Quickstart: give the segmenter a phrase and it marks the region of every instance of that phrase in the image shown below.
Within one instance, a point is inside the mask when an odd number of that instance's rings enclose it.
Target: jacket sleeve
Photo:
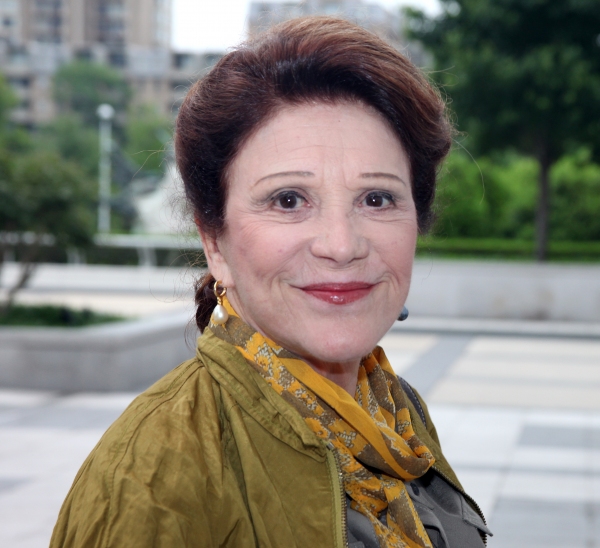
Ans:
[[[50,544],[51,548],[110,547],[144,548],[203,547],[235,546],[251,548],[255,546],[253,529],[234,474],[223,457],[218,412],[209,379],[195,378],[195,390],[175,389],[148,393],[137,399],[111,427],[82,466],[63,505]],[[207,375],[203,367],[195,377]]]

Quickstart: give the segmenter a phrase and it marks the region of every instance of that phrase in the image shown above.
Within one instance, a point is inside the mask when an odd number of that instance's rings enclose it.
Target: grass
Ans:
[[[87,309],[77,310],[62,306],[42,305],[14,305],[6,311],[0,314],[0,326],[65,327],[82,327],[120,321],[123,321],[125,318],[115,315],[97,313]]]

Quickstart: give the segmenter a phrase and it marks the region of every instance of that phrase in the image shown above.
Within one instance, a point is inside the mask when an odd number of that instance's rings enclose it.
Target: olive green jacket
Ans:
[[[60,512],[50,547],[96,547],[159,548],[189,547],[282,548],[315,546],[341,548],[346,545],[345,500],[334,454],[307,426],[301,416],[272,389],[245,361],[234,347],[219,339],[207,329],[200,339],[196,358],[183,363],[137,398],[108,430],[81,467]],[[435,467],[460,488],[458,481],[441,453],[435,429],[427,415],[427,431],[410,403],[415,432],[436,457]]]

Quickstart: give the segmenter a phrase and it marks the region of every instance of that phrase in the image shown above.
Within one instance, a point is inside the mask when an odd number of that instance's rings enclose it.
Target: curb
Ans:
[[[395,322],[389,332],[396,333],[425,333],[448,334],[461,334],[495,336],[587,339],[600,340],[600,323],[509,320],[474,318],[410,317],[404,322]]]

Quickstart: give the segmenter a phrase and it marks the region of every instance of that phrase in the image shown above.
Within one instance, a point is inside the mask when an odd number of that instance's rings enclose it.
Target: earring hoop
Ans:
[[[218,304],[222,304],[222,298],[226,295],[227,289],[226,287],[221,286],[221,291],[219,294],[219,286],[221,285],[221,281],[220,280],[216,280],[213,285],[213,291],[217,300]]]
[[[226,323],[229,317],[229,315],[225,307],[223,306],[222,301],[226,294],[228,288],[221,286],[221,280],[216,280],[213,286],[214,293],[217,300],[217,304],[214,309],[211,316],[211,321],[216,325],[222,325]],[[219,287],[221,287],[221,291],[219,291]]]

